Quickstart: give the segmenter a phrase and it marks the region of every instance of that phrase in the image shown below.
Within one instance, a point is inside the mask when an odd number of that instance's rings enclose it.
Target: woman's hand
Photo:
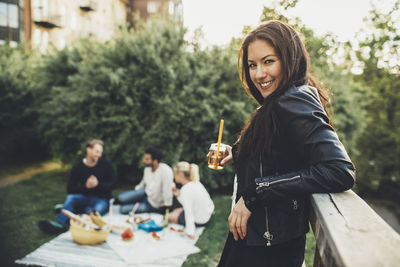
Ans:
[[[232,147],[228,145],[224,145],[226,146],[225,154],[223,160],[221,161],[221,165],[224,165],[228,163],[233,162]]]
[[[224,144],[226,148],[225,153],[223,159],[220,163],[222,165],[224,165],[230,162],[233,162],[232,149],[232,147],[228,145],[226,145]],[[211,152],[207,152],[209,153],[205,156],[208,158],[211,157]]]
[[[230,233],[231,231],[233,235],[235,240],[237,241],[239,236],[242,240],[243,240],[246,235],[246,232],[247,222],[251,214],[251,213],[247,208],[244,203],[244,201],[242,197],[238,201],[233,208],[231,213],[228,219],[230,228]]]
[[[193,240],[194,238],[195,240],[195,235],[193,235],[187,234],[188,237]]]
[[[174,196],[178,197],[180,194],[180,189],[176,188],[172,188],[172,192]]]

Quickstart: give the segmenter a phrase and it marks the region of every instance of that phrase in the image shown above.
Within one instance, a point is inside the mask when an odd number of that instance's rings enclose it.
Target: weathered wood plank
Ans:
[[[322,266],[328,267],[335,266],[368,267],[383,266],[400,266],[400,236],[356,194],[350,190],[342,193],[330,194],[313,194],[311,198],[312,209],[311,211],[310,222],[313,229],[317,244],[317,250]]]

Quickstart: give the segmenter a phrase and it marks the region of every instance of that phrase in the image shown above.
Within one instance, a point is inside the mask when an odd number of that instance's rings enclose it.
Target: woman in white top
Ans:
[[[199,167],[195,164],[190,164],[187,162],[183,161],[176,164],[174,168],[174,178],[176,183],[182,184],[182,188],[180,190],[174,187],[173,192],[178,199],[183,208],[173,209],[168,218],[169,222],[185,225],[185,232],[189,238],[194,239],[195,237],[195,227],[204,225],[209,221],[214,210],[214,206],[213,202],[204,186],[199,182]]]

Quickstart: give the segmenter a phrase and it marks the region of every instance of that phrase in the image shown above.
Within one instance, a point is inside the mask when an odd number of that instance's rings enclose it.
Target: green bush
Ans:
[[[111,42],[99,43],[88,41],[71,48],[46,56],[39,69],[41,77],[37,84],[36,97],[40,103],[40,117],[38,123],[40,131],[54,153],[60,156],[63,161],[71,162],[83,156],[83,145],[88,138],[102,138],[105,142],[105,154],[117,166],[119,177],[126,181],[137,182],[141,178],[140,162],[145,148],[149,146],[159,146],[164,152],[166,162],[172,165],[181,159],[200,164],[202,180],[210,189],[223,189],[231,186],[233,174],[231,166],[222,172],[214,172],[206,168],[206,156],[209,145],[217,140],[220,119],[225,119],[223,141],[227,143],[233,142],[254,106],[242,91],[236,69],[236,52],[228,49],[214,48],[202,51],[189,52],[191,48],[184,40],[184,30],[182,26],[157,20],[151,20],[146,23],[141,23],[133,30],[121,29]]]
[[[359,177],[358,184],[361,192],[373,194],[379,188],[380,195],[392,195],[391,191],[387,185],[392,184],[393,189],[400,186],[400,78],[400,30],[398,23],[400,16],[400,1],[395,1],[388,10],[384,11],[377,8],[370,11],[365,21],[368,27],[363,30],[364,38],[360,38],[359,48],[356,52],[357,59],[361,62],[362,72],[357,78],[365,87],[365,100],[361,103],[367,114],[366,127],[359,139],[357,145],[361,155],[357,159],[359,170]],[[392,200],[400,200],[392,198]]]
[[[11,162],[20,162],[33,159],[33,158],[45,156],[47,151],[40,139],[35,127],[35,123],[37,119],[37,113],[34,107],[34,98],[29,77],[32,58],[25,52],[22,47],[16,48],[11,48],[6,45],[0,45],[0,140],[0,165],[7,164]]]

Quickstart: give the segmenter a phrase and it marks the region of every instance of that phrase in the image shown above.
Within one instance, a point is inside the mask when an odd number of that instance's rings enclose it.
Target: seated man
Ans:
[[[75,164],[71,171],[67,189],[68,194],[62,208],[77,214],[88,213],[92,210],[96,210],[103,215],[108,211],[109,205],[109,200],[111,197],[111,192],[114,188],[116,184],[116,177],[112,164],[106,159],[101,157],[103,150],[103,143],[101,140],[93,139],[86,144],[86,156],[82,161]],[[60,212],[56,221],[44,220],[39,221],[38,226],[43,231],[51,234],[60,233],[68,230],[69,224],[69,218]]]
[[[156,148],[148,148],[145,152],[143,159],[143,162],[145,166],[143,177],[141,182],[133,190],[121,193],[118,197],[116,203],[121,204],[119,213],[128,214],[132,209],[137,201],[139,205],[136,211],[137,213],[150,212],[163,212],[163,209],[172,205],[173,197],[172,191],[173,177],[173,173],[171,168],[167,164],[160,162],[162,157],[161,151]]]

